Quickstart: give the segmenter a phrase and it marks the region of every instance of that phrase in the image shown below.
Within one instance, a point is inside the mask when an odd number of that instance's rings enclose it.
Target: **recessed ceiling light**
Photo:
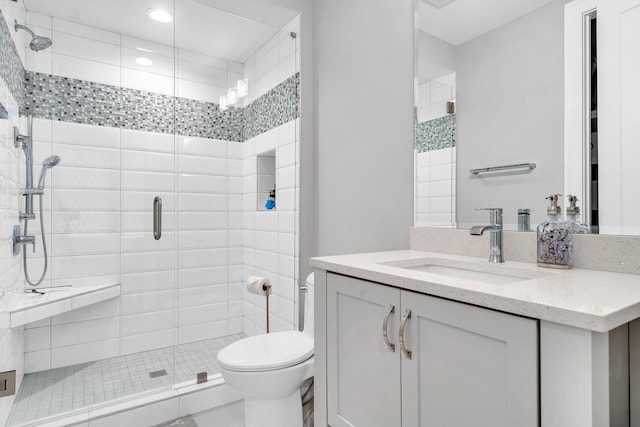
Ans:
[[[433,6],[437,8],[442,8],[456,0],[424,0],[428,3]]]
[[[153,63],[151,59],[144,57],[139,57],[135,60],[137,64],[144,66],[151,66]]]
[[[149,17],[158,22],[163,23],[169,23],[173,21],[173,18],[169,13],[162,9],[150,9],[146,11],[149,16]]]

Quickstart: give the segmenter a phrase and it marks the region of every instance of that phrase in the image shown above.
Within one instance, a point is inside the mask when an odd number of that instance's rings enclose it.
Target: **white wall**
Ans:
[[[463,44],[458,47],[457,82],[457,127],[458,131],[457,164],[457,205],[458,225],[464,227],[485,223],[488,219],[485,212],[473,210],[479,207],[503,207],[505,226],[513,228],[517,227],[517,208],[531,208],[531,224],[538,224],[546,218],[546,195],[563,192],[564,85],[563,76],[563,6],[566,0],[560,0],[506,25]],[[469,169],[534,161],[538,167],[529,173],[512,172],[490,176],[472,176]]]
[[[413,35],[413,1],[326,0],[313,3],[313,41],[315,120],[317,156],[314,161],[317,182],[316,201],[316,255],[323,255],[408,248],[408,230],[413,222]]]

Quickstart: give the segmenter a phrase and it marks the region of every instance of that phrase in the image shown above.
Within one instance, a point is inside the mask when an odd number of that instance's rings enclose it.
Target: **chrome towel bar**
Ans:
[[[491,167],[474,169],[470,169],[469,172],[475,175],[486,172],[503,171],[503,170],[520,169],[527,168],[532,170],[538,166],[534,163],[522,163],[520,164],[516,164],[506,165]]]

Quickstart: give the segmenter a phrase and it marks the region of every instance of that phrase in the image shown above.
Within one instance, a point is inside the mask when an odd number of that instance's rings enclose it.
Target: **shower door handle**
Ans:
[[[162,200],[159,196],[155,196],[153,203],[153,232],[155,240],[160,240],[162,233]]]

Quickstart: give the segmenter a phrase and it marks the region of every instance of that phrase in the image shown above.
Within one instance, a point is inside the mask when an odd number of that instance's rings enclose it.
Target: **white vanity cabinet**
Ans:
[[[326,313],[327,421],[330,426],[383,427],[397,426],[480,427],[539,426],[538,385],[538,321],[331,273],[327,273]],[[385,343],[385,329],[389,344]]]

